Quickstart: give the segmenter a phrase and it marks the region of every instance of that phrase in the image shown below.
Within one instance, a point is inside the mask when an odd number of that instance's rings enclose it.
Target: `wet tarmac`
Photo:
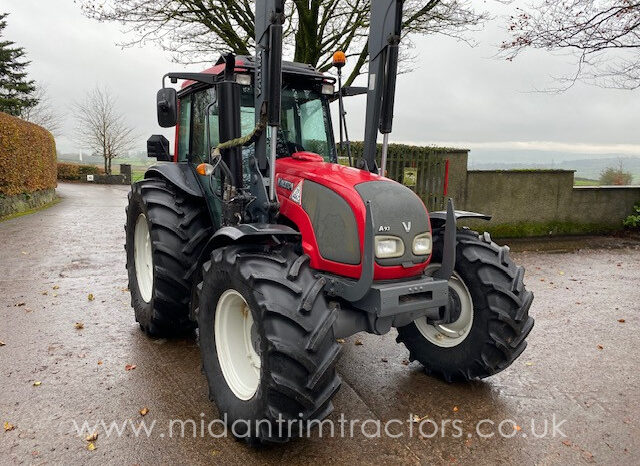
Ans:
[[[0,464],[73,464],[81,462],[129,464],[277,464],[341,463],[418,464],[638,464],[640,457],[640,349],[640,240],[600,238],[562,240],[562,247],[528,252],[526,242],[519,242],[513,257],[527,269],[525,284],[537,295],[530,313],[537,319],[526,351],[509,369],[485,381],[468,384],[448,384],[424,375],[418,362],[407,364],[408,352],[395,342],[395,330],[382,337],[361,334],[345,340],[339,370],[344,384],[334,400],[333,438],[327,423],[322,433],[281,446],[253,450],[225,435],[215,407],[208,400],[196,339],[150,340],[140,332],[130,307],[124,263],[124,210],[128,187],[61,184],[58,189],[63,201],[47,210],[0,223],[0,343],[0,448]],[[96,430],[98,440],[85,439]]]

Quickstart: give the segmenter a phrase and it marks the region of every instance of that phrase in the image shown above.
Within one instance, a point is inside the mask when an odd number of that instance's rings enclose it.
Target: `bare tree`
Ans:
[[[248,55],[253,52],[255,31],[254,2],[247,0],[80,0],[84,15],[98,20],[119,22],[125,26],[125,32],[134,33],[134,39],[121,45],[141,44],[150,41],[173,53],[174,60],[181,63],[211,62],[215,55],[225,51]],[[332,53],[340,49],[355,60],[353,69],[345,84],[349,86],[364,70],[368,57],[367,40],[369,26],[370,0],[291,0],[286,3],[285,43],[289,43],[295,61],[312,64],[324,71],[330,69]],[[464,39],[464,33],[471,27],[476,26],[489,17],[485,12],[478,12],[471,6],[472,0],[404,0],[404,26],[405,44],[412,45],[411,40],[418,35],[439,34]],[[405,69],[411,69],[410,64],[405,63]]]
[[[73,111],[76,122],[75,139],[78,144],[90,149],[104,158],[104,169],[107,174],[111,174],[111,161],[133,147],[135,138],[134,129],[128,125],[123,114],[118,111],[116,100],[110,92],[104,88],[96,87],[87,93],[83,101],[77,102],[73,105]]]
[[[600,184],[607,186],[619,186],[630,185],[633,180],[633,175],[629,172],[624,169],[622,161],[619,161],[618,167],[608,167],[601,172],[600,177]]]
[[[577,69],[573,76],[561,78],[567,88],[580,79],[602,86],[633,90],[640,87],[640,2],[632,0],[565,0],[561,1],[543,0],[525,9],[519,8],[517,14],[511,17],[509,29],[513,36],[511,40],[503,43],[502,48],[506,58],[511,60],[526,49],[564,50],[575,54],[577,58]]]
[[[62,129],[65,114],[54,108],[50,100],[46,84],[36,83],[36,89],[32,97],[38,101],[35,106],[24,108],[21,113],[21,117],[25,120],[43,127],[49,131],[53,136],[60,136]]]

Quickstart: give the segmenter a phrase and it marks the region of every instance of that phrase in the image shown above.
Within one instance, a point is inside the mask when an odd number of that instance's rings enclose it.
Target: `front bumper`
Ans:
[[[362,331],[381,335],[389,332],[392,327],[402,327],[409,324],[418,318],[425,317],[432,322],[442,320],[449,298],[448,280],[439,279],[426,276],[422,276],[414,279],[389,282],[375,282],[370,285],[369,289],[360,300],[349,302],[342,301],[335,304],[339,310],[334,327],[334,333],[337,337],[346,337]]]
[[[357,308],[361,309],[378,317],[392,317],[419,312],[431,319],[436,320],[440,315],[440,308],[446,306],[448,302],[448,280],[435,279],[431,277],[424,276],[416,280],[373,284],[366,296],[352,305]]]

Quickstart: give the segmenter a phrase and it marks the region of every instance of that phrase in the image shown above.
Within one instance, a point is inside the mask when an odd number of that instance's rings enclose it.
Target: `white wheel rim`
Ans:
[[[448,348],[457,346],[466,339],[472,327],[474,314],[473,303],[471,295],[467,287],[464,282],[458,274],[455,272],[449,280],[449,288],[457,293],[461,306],[459,318],[454,323],[443,325],[432,325],[427,323],[426,317],[422,317],[414,321],[417,328],[423,336],[423,337],[436,346]],[[431,263],[424,272],[428,275],[433,275],[442,265],[438,263]]]
[[[257,391],[260,381],[261,360],[252,343],[252,330],[254,323],[250,308],[242,295],[235,290],[229,289],[222,294],[217,304],[215,318],[214,328],[216,347],[218,358],[223,375],[227,384],[237,398],[245,401],[251,399]]]
[[[140,214],[137,219],[134,234],[134,257],[136,276],[139,291],[142,298],[147,303],[151,301],[153,286],[153,262],[151,241],[148,226],[147,219],[144,214]]]

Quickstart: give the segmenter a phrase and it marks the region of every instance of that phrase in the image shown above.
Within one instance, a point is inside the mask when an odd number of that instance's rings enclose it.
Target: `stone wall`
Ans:
[[[51,189],[40,190],[29,193],[24,193],[11,196],[0,195],[0,217],[31,210],[39,208],[54,201],[56,197],[55,189],[51,188]]]
[[[497,236],[538,236],[560,234],[602,233],[622,229],[622,222],[632,211],[634,203],[640,201],[640,186],[610,187],[573,187],[574,172],[555,170],[511,170],[509,171],[468,171],[466,175],[465,194],[461,207],[458,203],[458,208],[489,214],[494,217],[490,223],[471,222],[469,226],[489,231]]]

